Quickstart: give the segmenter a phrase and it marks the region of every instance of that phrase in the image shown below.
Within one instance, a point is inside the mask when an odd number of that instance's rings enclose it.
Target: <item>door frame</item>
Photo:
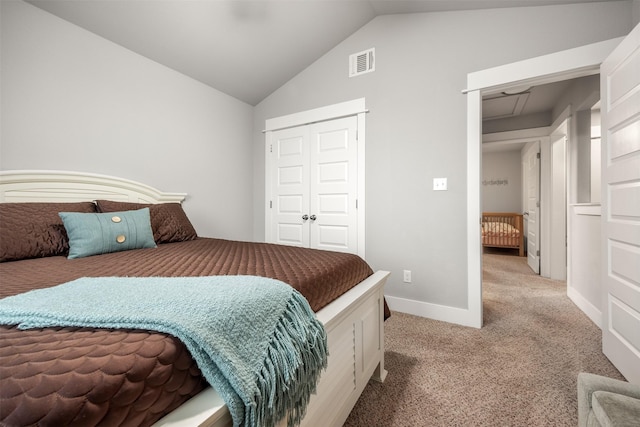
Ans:
[[[268,119],[265,122],[265,161],[265,171],[270,171],[272,166],[270,152],[271,135],[273,131],[352,116],[357,116],[357,128],[356,141],[358,145],[357,202],[357,213],[358,255],[365,260],[366,246],[365,225],[365,209],[366,205],[365,194],[365,156],[366,126],[365,117],[368,112],[365,97],[353,100]],[[269,179],[265,179],[265,241],[268,241],[270,231],[269,226],[269,213],[271,198],[271,184]]]
[[[538,85],[600,73],[600,65],[604,60],[625,37],[608,40],[509,64],[467,74],[467,88],[463,91],[467,96],[467,219],[468,303],[466,316],[461,323],[478,328],[482,327],[483,320],[482,299],[482,252],[480,231],[481,211],[481,190],[482,96],[502,91],[516,85]]]
[[[567,227],[568,207],[567,189],[568,163],[567,155],[568,149],[568,136],[565,132],[561,134],[552,134],[550,140],[550,176],[549,221],[550,235],[548,261],[550,279],[566,281],[567,277],[568,243]],[[567,124],[568,119],[562,123]]]

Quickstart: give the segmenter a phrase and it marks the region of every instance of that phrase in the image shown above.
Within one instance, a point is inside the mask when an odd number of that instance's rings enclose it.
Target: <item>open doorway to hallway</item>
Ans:
[[[638,116],[638,103],[634,103],[640,84],[640,75],[630,72],[632,64],[636,64],[640,45],[640,26],[636,27],[630,34],[623,38],[613,39],[469,74],[467,91],[467,150],[468,188],[467,199],[469,308],[478,325],[482,323],[482,292],[480,237],[478,232],[474,232],[480,214],[481,188],[480,184],[482,133],[482,95],[499,92],[504,87],[523,83],[542,84],[572,77],[593,75],[602,72],[600,83],[602,99],[601,196],[602,205],[575,203],[583,216],[601,216],[599,237],[591,248],[602,264],[601,268],[599,292],[590,296],[583,290],[573,289],[570,279],[567,293],[570,298],[603,332],[603,351],[627,377],[640,382],[636,369],[639,361],[638,348],[628,337],[639,317],[640,308],[633,304],[633,295],[619,291],[627,288],[621,284],[634,264],[634,258],[630,251],[616,249],[637,246],[638,239],[629,229],[627,219],[639,217],[637,210],[629,210],[631,195],[620,196],[614,192],[634,179],[638,174],[637,144],[633,146],[636,122],[630,118]],[[579,182],[573,179],[574,169],[570,172],[569,200],[578,193],[574,191]]]
[[[523,214],[523,231],[530,268],[545,277],[566,281],[568,275],[570,247],[569,230],[571,206],[595,202],[591,193],[599,194],[596,184],[599,174],[592,166],[600,161],[595,154],[596,144],[592,141],[593,129],[599,129],[597,106],[599,98],[599,75],[593,75],[536,86],[520,87],[483,97],[482,123],[483,139],[481,158],[481,209],[485,212],[510,212]]]

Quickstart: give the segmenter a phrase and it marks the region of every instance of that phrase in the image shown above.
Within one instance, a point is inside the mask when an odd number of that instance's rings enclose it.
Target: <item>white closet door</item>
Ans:
[[[353,253],[358,253],[358,227],[357,204],[358,175],[357,126],[357,117],[353,116],[345,118],[327,121],[310,125],[310,205],[309,210],[310,218],[310,245],[313,248]]]
[[[308,218],[309,198],[309,126],[302,126],[278,131],[272,133],[270,146],[272,163],[272,171],[267,171],[267,176],[271,181],[271,186],[273,193],[270,224],[271,230],[271,242],[281,244],[309,247],[309,221],[304,219],[305,214]]]
[[[640,25],[638,25],[621,43],[601,65],[602,173],[603,269],[603,288],[602,339],[604,353],[629,382],[640,384],[640,80]]]

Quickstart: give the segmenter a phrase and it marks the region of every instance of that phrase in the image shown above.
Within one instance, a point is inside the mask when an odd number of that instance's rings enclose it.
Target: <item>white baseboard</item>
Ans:
[[[602,312],[589,301],[584,297],[574,288],[567,286],[567,294],[569,298],[581,311],[583,311],[601,330],[602,326]]]
[[[390,309],[394,311],[405,313],[435,320],[443,321],[469,327],[476,327],[476,318],[472,319],[472,313],[467,309],[447,306],[385,295],[386,300]]]
[[[468,309],[459,308],[429,303],[397,297],[385,295],[385,298],[391,310],[436,320],[457,324],[464,326],[477,327],[471,313]],[[602,324],[602,312],[575,290],[571,287],[567,287],[567,292],[568,296],[577,307],[582,311],[600,328]]]

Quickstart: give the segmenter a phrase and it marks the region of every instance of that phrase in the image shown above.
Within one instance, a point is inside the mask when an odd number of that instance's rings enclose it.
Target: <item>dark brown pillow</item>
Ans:
[[[58,214],[60,212],[96,213],[96,205],[91,202],[63,203],[24,203],[0,203],[0,262],[61,255],[66,255],[69,249],[68,238],[62,221]]]
[[[154,239],[157,244],[193,240],[197,238],[197,234],[182,207],[179,203],[144,204],[140,203],[123,202],[103,200],[97,200],[96,203],[99,212],[112,212],[142,209],[146,207],[150,208],[151,225],[154,235]]]

